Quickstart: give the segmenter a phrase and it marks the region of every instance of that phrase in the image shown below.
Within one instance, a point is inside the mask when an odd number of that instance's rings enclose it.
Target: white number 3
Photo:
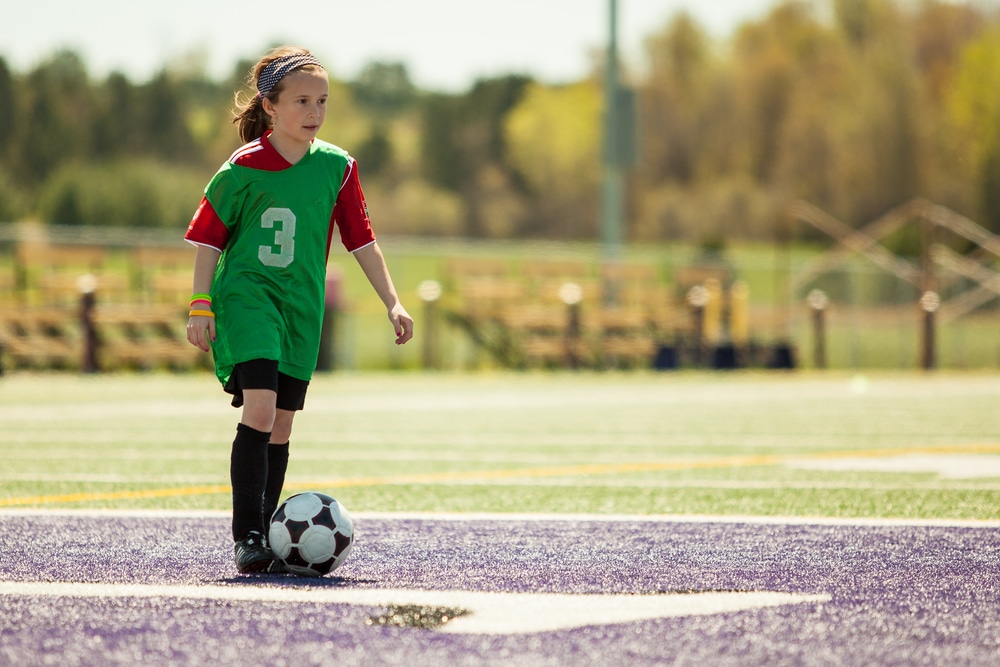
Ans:
[[[258,255],[260,262],[267,266],[283,268],[289,266],[294,259],[295,243],[294,243],[296,220],[294,213],[289,208],[270,208],[262,214],[261,225],[263,229],[274,229],[276,221],[280,223],[280,227],[274,231],[273,245],[260,245]],[[279,252],[274,252],[274,246],[278,246]]]

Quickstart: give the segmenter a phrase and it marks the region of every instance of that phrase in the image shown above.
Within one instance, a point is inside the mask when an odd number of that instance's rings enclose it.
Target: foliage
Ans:
[[[102,225],[132,227],[176,227],[179,221],[189,220],[193,210],[191,202],[198,203],[204,183],[201,174],[193,170],[167,166],[157,162],[132,160],[97,167],[78,163],[65,164],[47,181],[41,195],[39,212],[44,220],[63,225]]]
[[[782,209],[791,199],[804,198],[852,226],[861,226],[915,196],[927,197],[1000,232],[1000,45],[1000,14],[981,3],[938,0],[779,0],[766,14],[742,24],[724,41],[716,40],[684,12],[649,30],[642,62],[622,64],[630,88],[635,91],[640,150],[626,187],[628,240],[706,240],[724,237],[773,239],[783,223]],[[328,119],[319,137],[349,149],[357,158],[378,229],[426,235],[483,238],[594,238],[599,227],[603,93],[598,70],[578,81],[552,85],[516,75],[480,80],[460,94],[419,90],[403,62],[379,61],[367,64],[353,81],[331,80]],[[0,179],[0,217],[113,224],[126,220],[183,228],[196,205],[201,186],[239,143],[230,119],[234,90],[241,89],[252,59],[237,63],[227,80],[215,81],[205,76],[203,53],[169,64],[145,82],[132,82],[119,72],[93,81],[80,55],[63,50],[24,72],[15,72],[0,57],[0,156],[8,174]],[[798,228],[786,231],[808,238],[811,232]]]
[[[529,220],[532,229],[547,229],[547,236],[558,238],[592,238],[596,235],[600,168],[600,129],[601,91],[593,82],[585,81],[565,87],[553,87],[531,84],[525,92],[522,100],[507,117],[504,128],[511,166],[522,176],[534,203],[532,207],[533,216]]]

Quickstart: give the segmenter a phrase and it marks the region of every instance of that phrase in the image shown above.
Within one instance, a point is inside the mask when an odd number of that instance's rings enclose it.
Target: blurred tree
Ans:
[[[383,62],[377,61],[366,64],[358,76],[349,86],[356,102],[367,111],[385,116],[400,113],[416,101],[418,94],[416,87],[411,81],[406,65],[400,62]]]
[[[854,45],[861,46],[866,42],[875,28],[875,17],[876,7],[882,0],[833,0],[834,13],[837,23],[844,34]]]
[[[482,171],[508,165],[506,139],[503,129],[505,117],[521,98],[530,80],[522,76],[512,75],[504,77],[477,81],[469,92],[461,96],[438,94],[430,95],[424,100],[421,116],[422,170],[431,183],[454,191],[462,197],[467,218],[465,232],[468,236],[477,237],[486,235],[486,226],[480,204]],[[511,183],[516,187],[518,174],[511,174]]]
[[[365,140],[352,151],[359,163],[364,165],[366,176],[378,177],[388,169],[393,159],[393,151],[387,127],[382,123],[377,123],[372,126],[371,132]]]
[[[602,90],[594,81],[585,81],[562,87],[551,87],[535,84],[530,85],[522,100],[510,113],[504,126],[511,164],[522,174],[531,194],[529,228],[522,230],[529,236],[556,238],[595,238],[598,224],[600,170]]]
[[[94,145],[94,155],[101,158],[108,159],[130,153],[139,155],[142,146],[138,142],[136,123],[135,93],[133,87],[123,74],[116,72],[110,75],[99,91],[93,127]]]
[[[750,176],[762,184],[773,184],[782,145],[781,140],[794,110],[793,101],[798,90],[817,85],[826,86],[824,69],[829,67],[835,47],[829,30],[819,23],[808,5],[798,2],[787,2],[777,6],[760,22],[743,26],[733,39],[733,68],[736,91],[736,104],[732,111],[734,122],[740,129],[736,138],[741,165],[745,166]]]
[[[147,84],[137,89],[136,99],[138,130],[143,139],[146,154],[171,161],[180,162],[190,159],[195,155],[194,144],[187,122],[186,108],[178,87],[170,75],[165,70],[160,72]]]
[[[85,66],[77,53],[61,50],[26,76],[18,96],[22,103],[16,124],[20,129],[14,136],[11,148],[13,160],[20,166],[17,174],[29,187],[38,185],[63,162],[87,158],[91,153],[91,131],[94,108],[93,95]]]
[[[726,43],[714,41],[688,14],[677,14],[646,39],[645,62],[626,69],[626,79],[638,95],[639,165],[629,177],[629,237],[703,240],[734,235],[764,239],[784,201],[801,196],[851,224],[861,224],[913,196],[927,196],[1000,230],[1000,15],[977,3],[942,0],[780,0],[765,15],[742,24]],[[328,117],[319,137],[348,149],[358,158],[366,184],[394,230],[490,238],[515,235],[593,238],[598,210],[600,87],[590,79],[556,87],[514,75],[478,81],[462,95],[417,90],[402,62],[372,62],[350,83],[331,78]],[[205,76],[205,53],[196,51],[170,63],[148,82],[135,84],[118,72],[93,83],[79,55],[63,50],[25,73],[13,72],[0,57],[0,154],[11,167],[0,178],[1,215],[39,214],[45,219],[104,224],[183,224],[213,168],[240,144],[230,120],[234,89],[241,88],[252,61],[239,62],[224,82]],[[183,215],[165,201],[182,196]],[[117,187],[98,186],[98,175]]]
[[[14,135],[19,131],[16,122],[17,101],[15,84],[13,75],[8,66],[6,60],[0,57],[0,129],[0,158],[6,158]]]
[[[21,220],[25,212],[25,208],[26,202],[21,190],[15,182],[6,168],[0,166],[0,223],[5,222],[15,222]]]
[[[672,20],[664,30],[649,37],[646,46],[650,69],[646,85],[641,89],[640,120],[643,136],[651,139],[643,145],[641,171],[649,181],[656,183],[666,181],[689,183],[696,178],[703,133],[703,105],[708,93],[710,70],[710,53],[708,36],[687,13],[680,13]]]
[[[962,147],[959,152],[965,154],[971,167],[967,172],[977,187],[977,208],[983,223],[1000,233],[1000,97],[997,93],[1000,89],[1000,26],[996,25],[969,44],[962,56],[959,68],[948,101],[949,117],[956,129],[956,137]]]
[[[929,100],[937,106],[943,104],[943,98],[955,74],[965,46],[977,38],[983,28],[985,21],[981,10],[971,4],[946,2],[939,0],[924,0],[912,18],[910,32],[913,41],[914,55]]]

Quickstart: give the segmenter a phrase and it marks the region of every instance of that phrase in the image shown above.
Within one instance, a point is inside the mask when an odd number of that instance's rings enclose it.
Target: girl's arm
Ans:
[[[380,249],[377,243],[372,243],[353,253],[364,273],[387,309],[389,318],[394,328],[396,336],[396,345],[404,344],[413,337],[413,321],[400,302]]]
[[[210,292],[217,264],[221,253],[214,248],[198,244],[196,252],[192,285],[194,294]],[[187,328],[187,338],[190,343],[207,352],[210,348],[210,341],[214,341],[216,336],[216,326],[214,317],[204,316],[190,316]],[[204,304],[199,304],[198,310],[205,310]]]

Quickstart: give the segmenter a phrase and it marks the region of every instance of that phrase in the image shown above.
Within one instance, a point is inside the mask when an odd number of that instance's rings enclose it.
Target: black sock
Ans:
[[[289,457],[289,443],[280,444],[269,444],[267,450],[267,458],[268,462],[266,483],[264,492],[263,513],[263,518],[266,526],[278,505],[282,490]]]
[[[234,540],[244,540],[250,531],[257,531],[263,533],[264,524],[263,515],[263,499],[267,476],[268,455],[267,450],[270,433],[261,432],[240,422],[232,447],[230,473],[233,502],[233,521],[232,525]]]

